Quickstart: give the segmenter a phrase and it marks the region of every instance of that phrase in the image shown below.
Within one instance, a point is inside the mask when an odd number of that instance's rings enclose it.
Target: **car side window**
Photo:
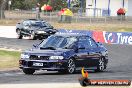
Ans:
[[[47,27],[45,23],[43,23],[43,27]]]
[[[81,45],[81,47],[90,48],[97,48],[97,44],[96,43],[92,38],[88,37],[80,37],[79,40],[78,44],[79,48]]]
[[[79,38],[78,47],[82,47],[87,48],[88,42],[87,43],[87,38],[85,37],[81,37]]]
[[[88,48],[97,48],[97,44],[96,43],[92,38],[88,37],[87,37],[86,41],[87,39]]]

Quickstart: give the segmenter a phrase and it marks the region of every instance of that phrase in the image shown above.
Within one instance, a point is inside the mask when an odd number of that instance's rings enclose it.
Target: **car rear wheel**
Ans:
[[[105,60],[104,58],[100,58],[98,62],[98,65],[96,70],[94,71],[98,72],[102,72],[106,69]]]
[[[36,40],[35,33],[36,32],[32,31],[30,37],[30,39],[35,40]]]
[[[73,59],[69,59],[67,65],[67,72],[71,74],[75,73],[76,69],[75,63]]]
[[[30,69],[24,68],[23,71],[24,73],[29,75],[34,73],[36,71],[34,69]]]
[[[21,32],[20,30],[15,31],[17,32],[17,37],[18,39],[22,39],[23,35],[22,37]]]
[[[42,38],[44,39],[48,38],[48,35],[46,35]]]

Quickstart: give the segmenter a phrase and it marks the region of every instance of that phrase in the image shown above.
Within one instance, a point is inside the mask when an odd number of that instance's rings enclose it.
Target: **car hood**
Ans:
[[[64,56],[70,54],[72,54],[74,51],[70,49],[63,49],[51,50],[45,49],[47,50],[34,49],[30,49],[32,50],[27,50],[24,52],[22,52],[30,55],[34,55],[47,56]]]

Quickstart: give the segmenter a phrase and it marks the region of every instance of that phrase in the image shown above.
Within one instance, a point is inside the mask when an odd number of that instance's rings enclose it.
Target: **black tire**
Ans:
[[[36,71],[33,69],[24,68],[23,71],[24,73],[30,75],[34,73]]]
[[[86,78],[81,78],[83,79],[79,79],[80,85],[84,87],[85,87],[91,84],[90,79]]]
[[[98,61],[97,69],[94,71],[98,72],[102,72],[106,69],[106,65],[105,60],[102,56]]]
[[[49,38],[48,37],[48,35],[46,35],[42,38],[45,39]]]
[[[74,59],[69,59],[67,63],[67,73],[73,74],[74,72],[75,74],[76,68]]]
[[[22,39],[23,37],[20,30],[18,29],[16,30],[17,36],[18,39]]]
[[[30,39],[35,40],[36,40],[35,32],[33,31],[32,30],[30,37]]]

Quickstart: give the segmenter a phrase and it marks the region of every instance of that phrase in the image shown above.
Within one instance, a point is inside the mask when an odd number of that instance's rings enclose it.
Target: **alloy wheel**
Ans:
[[[105,66],[105,62],[104,58],[100,58],[98,64],[97,69],[94,71],[100,72],[104,71],[106,67]]]
[[[75,72],[75,63],[73,59],[70,59],[68,62],[68,73],[72,73],[71,74]]]

